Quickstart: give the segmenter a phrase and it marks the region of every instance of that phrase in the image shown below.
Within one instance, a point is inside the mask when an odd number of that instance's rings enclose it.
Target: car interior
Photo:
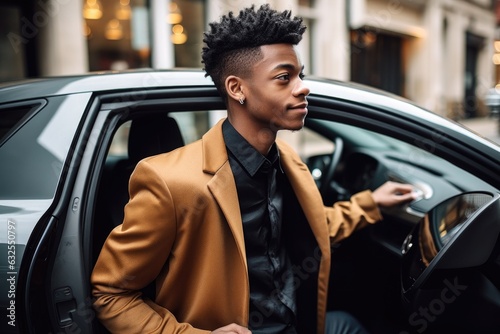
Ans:
[[[365,129],[361,126],[328,120],[312,107],[304,130],[283,138],[293,144],[309,168],[322,194],[326,206],[340,200],[347,200],[356,192],[367,189],[373,190],[387,180],[412,183],[420,196],[412,203],[383,212],[384,221],[359,231],[342,243],[332,245],[332,267],[328,304],[329,309],[343,310],[353,313],[373,333],[414,333],[463,329],[463,322],[455,320],[457,314],[468,317],[469,302],[473,302],[483,310],[500,310],[494,299],[486,297],[500,294],[500,248],[496,235],[491,242],[491,254],[483,263],[471,261],[473,268],[456,268],[433,269],[432,280],[409,294],[403,293],[402,282],[408,278],[407,269],[422,259],[404,257],[403,246],[408,246],[408,238],[417,231],[429,212],[439,203],[468,192],[487,194],[484,200],[471,214],[492,207],[483,219],[487,220],[496,214],[497,189],[462,169],[412,144]],[[208,128],[210,113],[204,111],[202,126],[197,126],[199,135],[188,140],[182,125],[189,111],[169,112],[155,109],[148,112],[133,112],[120,117],[111,131],[115,137],[109,141],[98,184],[92,227],[92,243],[89,269],[95,263],[100,249],[110,231],[122,222],[123,208],[128,200],[128,179],[138,161],[144,157],[170,151],[200,137]],[[455,283],[457,293],[467,296],[452,303],[443,302],[439,297],[443,290],[443,283]],[[498,322],[487,320],[481,325],[484,332],[500,326]],[[151,285],[143,292],[149,296],[154,296],[154,289]],[[96,321],[96,332],[106,332]],[[482,284],[477,286],[471,282],[481,279]],[[464,291],[460,290],[461,286],[474,287]],[[472,298],[473,290],[481,296]],[[423,313],[422,305],[431,310]]]
[[[94,263],[105,239],[111,230],[122,223],[124,214],[124,207],[128,201],[128,181],[136,165],[141,159],[154,155],[167,152],[184,145],[184,141],[177,122],[166,113],[140,115],[127,122],[124,127],[128,130],[126,155],[118,155],[108,154],[104,166],[102,177],[97,195],[95,224],[100,227],[94,237]]]

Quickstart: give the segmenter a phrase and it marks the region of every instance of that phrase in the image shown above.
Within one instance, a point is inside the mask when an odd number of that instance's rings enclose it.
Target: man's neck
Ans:
[[[270,150],[276,139],[276,132],[275,132],[268,128],[258,128],[250,127],[244,122],[240,122],[230,119],[229,120],[237,132],[246,140],[260,153],[266,157]]]

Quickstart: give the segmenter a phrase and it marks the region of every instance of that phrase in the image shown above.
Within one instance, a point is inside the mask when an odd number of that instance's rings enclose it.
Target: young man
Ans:
[[[336,203],[333,207],[324,207],[318,190],[305,164],[285,143],[275,141],[278,130],[301,130],[307,113],[307,97],[309,90],[303,83],[302,65],[295,49],[305,29],[300,18],[291,18],[290,11],[278,12],[263,4],[258,10],[253,7],[242,10],[237,18],[231,13],[210,26],[212,30],[205,34],[203,56],[205,68],[226,103],[228,116],[205,134],[201,140],[169,153],[145,159],[138,164],[130,180],[130,200],[126,207],[123,224],[112,231],[102,250],[91,278],[97,314],[102,323],[113,333],[297,333],[325,333],[327,287],[330,267],[330,243],[342,240],[358,229],[382,219],[378,206],[396,205],[413,199],[411,186],[388,182],[373,192],[367,191],[354,195],[349,202]],[[156,297],[154,301],[142,297],[139,290],[156,281]]]

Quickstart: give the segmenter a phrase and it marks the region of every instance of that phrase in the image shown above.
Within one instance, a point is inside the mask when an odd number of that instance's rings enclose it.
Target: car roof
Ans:
[[[161,86],[165,87],[194,86],[214,86],[210,78],[205,77],[204,72],[199,69],[176,69],[164,70],[138,69],[140,70],[122,71],[123,72],[114,71],[92,72],[80,75],[49,77],[10,82],[0,85],[0,101],[5,102],[9,102],[53,96],[90,92],[100,92],[147,88],[152,88]]]
[[[210,77],[206,77],[204,70],[193,68],[177,68],[164,70],[144,69],[137,69],[126,71],[109,71],[91,72],[77,75],[46,77],[0,83],[0,101],[4,102],[16,100],[16,96],[22,96],[23,100],[53,96],[89,92],[96,92],[115,91],[123,89],[132,89],[162,87],[213,86],[213,82]],[[375,95],[383,95],[400,100],[400,97],[375,88],[358,84],[312,76],[305,79],[309,81],[316,81],[323,87],[326,82],[328,89],[325,95],[330,95],[334,92],[332,85],[342,89],[344,94],[349,90],[357,90],[358,94],[364,92],[370,92]]]

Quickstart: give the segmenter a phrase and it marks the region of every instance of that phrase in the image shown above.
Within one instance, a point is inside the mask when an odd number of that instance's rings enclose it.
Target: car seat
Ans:
[[[95,263],[101,247],[110,231],[115,227],[121,224],[124,217],[124,207],[129,199],[128,185],[131,174],[139,161],[144,158],[173,150],[185,144],[176,120],[164,113],[149,114],[132,119],[128,139],[128,157],[117,159],[107,159],[104,168],[97,196],[96,218],[94,222],[94,254],[93,259]]]
[[[142,115],[131,120],[128,140],[128,156],[119,159],[107,157],[98,191],[93,226],[94,230],[92,244],[92,267],[96,261],[105,240],[112,229],[121,224],[124,217],[124,207],[129,199],[128,187],[130,176],[138,162],[144,158],[170,151],[184,145],[184,141],[176,120],[164,113]],[[141,290],[146,298],[155,299],[155,284],[153,282]],[[93,324],[94,331],[98,333],[110,333],[96,319]]]

